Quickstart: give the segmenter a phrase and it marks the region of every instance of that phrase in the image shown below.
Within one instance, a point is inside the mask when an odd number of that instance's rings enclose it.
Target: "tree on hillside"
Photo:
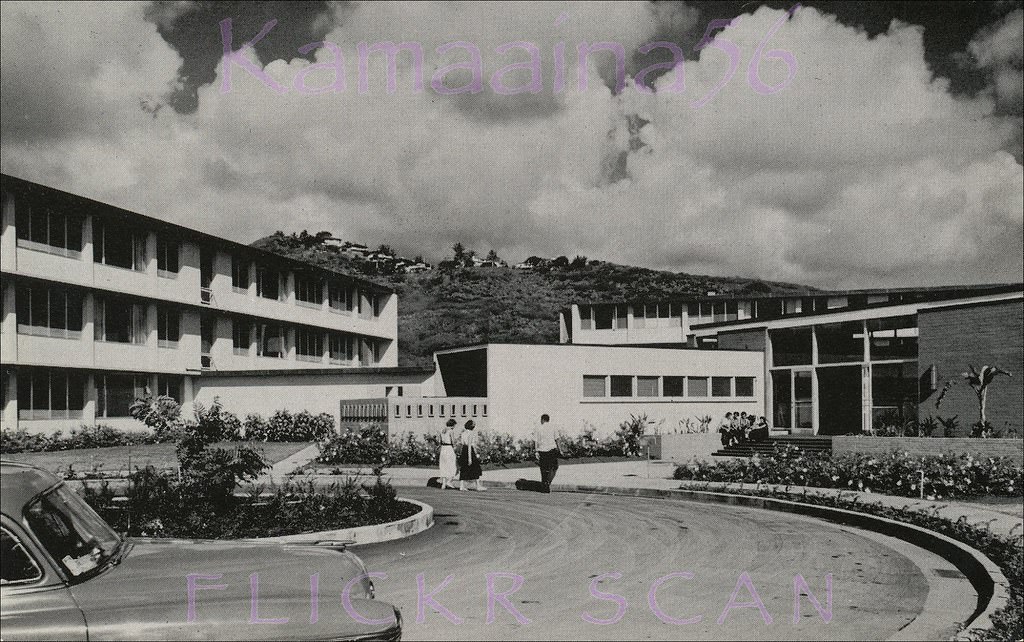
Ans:
[[[496,251],[492,248],[486,256],[486,261],[491,261],[496,263],[501,260],[499,256]]]
[[[395,257],[395,251],[389,245],[385,244],[381,244],[377,249],[377,253],[388,256]]]
[[[568,267],[570,263],[567,257],[563,255],[553,259],[551,263],[553,268],[564,269]]]
[[[579,270],[585,268],[587,265],[587,256],[577,255],[572,261],[569,266],[571,270]]]

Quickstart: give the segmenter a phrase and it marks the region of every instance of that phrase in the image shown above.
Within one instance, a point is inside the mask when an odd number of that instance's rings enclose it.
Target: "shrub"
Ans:
[[[399,501],[392,486],[378,476],[374,484],[360,485],[352,478],[319,490],[312,485],[284,485],[271,495],[262,497],[257,491],[245,496],[231,495],[218,505],[193,495],[194,488],[178,482],[173,475],[148,468],[132,474],[125,504],[116,503],[108,484],[83,489],[85,498],[115,529],[135,537],[222,538],[267,537],[337,529],[393,521],[416,513],[416,506]]]
[[[6,430],[0,431],[0,453],[9,454],[28,452],[48,452],[87,448],[130,446],[153,443],[155,440],[152,434],[135,431],[117,429],[106,425],[100,424],[95,426],[84,425],[72,429],[66,437],[60,430],[50,434],[30,433],[23,429],[15,431]]]
[[[186,434],[197,434],[210,443],[221,441],[240,441],[242,424],[236,415],[224,409],[216,396],[208,408],[198,402],[194,404],[195,423],[189,423],[186,427]]]
[[[359,430],[348,430],[335,434],[328,438],[322,446],[317,461],[326,464],[386,464],[388,451],[387,436],[381,427],[375,424],[371,424]]]
[[[247,415],[245,422],[245,438],[249,440],[268,442],[290,442],[323,441],[335,432],[335,426],[334,417],[326,412],[315,415],[305,410],[293,414],[287,410],[278,410],[268,419],[264,420],[261,416],[254,414]]]
[[[631,414],[629,420],[622,423],[616,431],[615,435],[621,448],[621,454],[627,456],[638,456],[641,452],[641,448],[640,439],[644,434],[648,421],[647,415],[636,416]]]
[[[146,396],[136,399],[129,408],[130,415],[154,430],[155,441],[159,443],[179,440],[183,435],[183,427],[184,423],[180,416],[181,406],[177,401],[168,396],[162,396],[154,397],[148,394]]]
[[[951,453],[939,456],[913,457],[903,452],[893,451],[885,455],[807,453],[792,446],[777,446],[770,456],[710,463],[694,462],[676,467],[675,479],[793,485],[847,489],[918,498],[921,493],[921,473],[924,472],[924,495],[930,499],[945,499],[985,494],[1020,496],[1024,471],[1007,458],[975,458],[971,455]]]

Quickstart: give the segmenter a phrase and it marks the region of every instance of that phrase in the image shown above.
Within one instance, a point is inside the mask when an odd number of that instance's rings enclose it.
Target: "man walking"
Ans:
[[[535,431],[535,456],[538,461],[541,473],[541,482],[543,486],[543,492],[550,493],[550,487],[557,472],[558,466],[558,458],[560,453],[553,428],[549,423],[549,415],[543,414],[540,419],[540,425]]]

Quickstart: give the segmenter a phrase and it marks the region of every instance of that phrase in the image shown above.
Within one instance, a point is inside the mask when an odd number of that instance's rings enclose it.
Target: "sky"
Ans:
[[[246,243],[275,231],[326,230],[341,238],[440,261],[457,241],[481,254],[493,249],[512,262],[538,256],[576,255],[670,271],[788,281],[832,289],[1024,281],[1024,168],[1022,164],[1022,62],[1024,7],[1021,2],[898,2],[368,3],[298,2],[4,3],[0,4],[0,164],[3,172]],[[409,45],[395,57],[394,91],[388,91],[386,53],[373,51],[361,59],[359,47],[389,41]],[[579,47],[606,43],[579,62]],[[254,47],[240,48],[276,20]],[[224,20],[233,41],[225,58]],[[424,52],[419,73],[411,49]],[[626,63],[617,70],[616,47]]]

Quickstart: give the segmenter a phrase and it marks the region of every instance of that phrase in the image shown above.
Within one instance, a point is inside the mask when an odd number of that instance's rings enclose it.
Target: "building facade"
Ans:
[[[979,419],[976,397],[959,375],[971,366],[997,365],[1014,375],[997,380],[989,390],[989,423],[1005,434],[1022,432],[1024,361],[1024,287],[1020,284],[810,293],[803,296],[697,297],[677,301],[575,305],[561,314],[562,342],[578,344],[647,345],[684,345],[761,351],[764,355],[765,402],[763,412],[775,429],[795,433],[832,435],[861,433],[934,417],[959,418],[958,436],[970,433],[971,425]],[[940,401],[939,392],[949,380],[954,382]]]
[[[566,345],[488,344],[437,351],[432,391],[425,387],[421,398],[366,399],[349,404],[347,420],[387,424],[389,435],[436,432],[451,417],[461,424],[471,418],[480,428],[518,437],[531,437],[541,414],[548,414],[555,425],[570,435],[592,430],[596,436],[607,436],[633,417],[646,417],[647,433],[699,432],[704,417],[704,430],[714,430],[725,413],[734,411],[757,415],[764,406],[763,352],[744,350]]]
[[[299,397],[278,397],[279,407],[303,407],[303,395],[283,376],[290,372],[376,371],[381,392],[389,382],[419,384],[425,375],[397,369],[397,297],[391,289],[145,216],[6,175],[2,177],[2,234],[0,238],[0,275],[2,282],[2,324],[0,328],[0,354],[3,427],[42,432],[95,423],[132,425],[127,406],[145,391],[169,395],[186,404],[220,390],[235,390],[240,377],[248,379],[250,393],[231,410],[244,414],[253,403],[268,397],[259,387],[275,381]],[[330,377],[339,386],[356,385],[356,397],[366,394],[365,379]]]

